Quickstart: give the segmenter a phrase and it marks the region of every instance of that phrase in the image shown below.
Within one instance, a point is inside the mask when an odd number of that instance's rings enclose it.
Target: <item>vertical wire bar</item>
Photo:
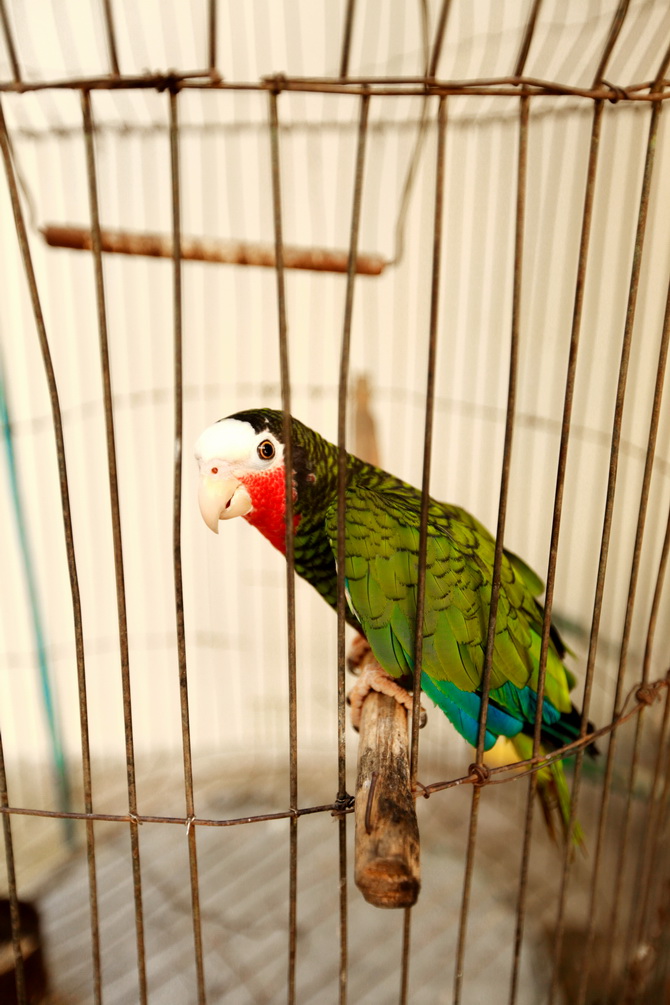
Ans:
[[[338,999],[339,1005],[346,1005],[347,999],[348,977],[348,898],[347,875],[347,840],[346,817],[342,813],[338,819],[338,857],[339,879],[339,937],[340,947],[338,981]]]
[[[15,83],[20,83],[22,79],[13,36],[10,25],[4,0],[0,0],[0,22],[2,26],[5,42]]]
[[[476,755],[477,764],[481,764],[483,760],[487,716],[500,584],[504,535],[508,496],[515,414],[519,343],[525,212],[529,112],[529,95],[523,95],[520,100],[518,168],[515,234],[512,316],[508,393],[500,495],[491,594],[486,651],[481,686],[481,702]]]
[[[435,376],[437,357],[437,337],[439,314],[439,303],[444,193],[446,118],[447,99],[443,96],[439,100],[437,123],[437,135],[436,170],[432,261],[432,274],[427,372],[421,507],[420,512],[418,570],[415,639],[415,666],[419,672],[414,673],[413,700],[413,714],[411,738],[410,783],[414,788],[417,775],[419,742],[421,675],[423,652],[423,627],[425,607],[425,585],[427,558],[428,514],[430,499],[430,484],[434,420]]]
[[[338,468],[337,491],[338,523],[337,546],[337,610],[338,718],[338,802],[346,800],[346,758],[345,671],[346,663],[345,640],[345,614],[346,606],[344,576],[345,560],[345,521],[347,476],[346,429],[351,333],[365,161],[369,105],[369,94],[361,95],[348,260],[338,391]],[[340,887],[341,893],[340,1004],[346,1003],[347,985],[347,910],[346,887],[346,818],[340,815]]]
[[[208,9],[208,61],[211,74],[216,70],[217,60],[217,15],[218,13],[217,0],[209,0]]]
[[[481,703],[476,754],[476,764],[481,767],[483,760],[491,672],[500,586],[504,534],[508,495],[515,413],[518,359],[524,237],[529,113],[529,96],[523,93],[520,100],[519,135],[518,155],[512,315],[508,391],[499,505],[485,658],[481,684]],[[465,949],[481,787],[474,784],[473,789],[457,947],[454,986],[454,1004],[458,1005],[461,999]]]
[[[187,666],[185,635],[181,540],[183,429],[183,338],[181,240],[181,203],[179,153],[178,90],[170,92],[170,135],[173,249],[174,379],[175,390],[174,407],[174,446],[173,517],[173,564],[182,740],[186,814],[190,822],[195,816]],[[205,1005],[206,1001],[196,838],[196,827],[188,824],[187,835],[198,1005]]]
[[[670,743],[666,743],[666,758],[665,771],[661,772],[661,762],[660,751],[663,745],[662,741],[667,735],[667,730],[670,713],[670,689],[666,689],[666,696],[661,733],[659,740],[659,755],[656,762],[654,777],[651,791],[653,796],[660,778],[664,778],[663,788],[656,804],[656,811],[652,827],[651,812],[649,813],[646,830],[645,855],[640,857],[640,862],[645,862],[647,866],[640,909],[640,926],[635,942],[631,943],[632,947],[639,945],[643,937],[649,921],[649,909],[653,872],[652,866],[659,862],[659,847],[663,825],[663,818],[668,809],[670,788]],[[660,595],[670,549],[670,515],[669,515],[664,546],[663,558],[657,581],[656,593]]]
[[[34,564],[26,517],[22,502],[9,406],[6,396],[4,379],[3,358],[0,353],[0,425],[4,432],[4,440],[15,525],[19,543],[37,659],[38,677],[41,689],[54,769],[53,777],[59,793],[58,808],[67,812],[73,809],[69,774],[64,751],[61,721],[57,708],[49,661],[42,609],[38,594],[37,571]],[[67,845],[74,846],[74,822],[70,819],[63,819],[63,831]]]
[[[659,839],[660,825],[664,803],[663,792],[657,794],[658,785],[663,776],[661,770],[666,750],[666,741],[670,708],[670,690],[666,690],[666,697],[657,748],[651,787],[648,801],[646,819],[643,829],[644,837],[638,858],[636,879],[634,888],[638,893],[638,898],[631,911],[630,925],[626,943],[630,948],[630,958],[634,957],[641,946],[643,934],[649,922],[647,912],[649,903],[652,877],[658,862],[656,857]],[[667,787],[670,783],[670,778],[666,776],[664,789],[667,799]]]
[[[585,281],[591,230],[603,106],[603,101],[597,101],[594,108],[584,200],[569,354],[566,375],[561,433],[560,439],[546,587],[537,688],[537,705],[534,726],[532,757],[539,754],[547,658],[550,633],[559,539],[571,425],[572,412],[583,308]],[[537,772],[532,772],[529,777],[517,910],[513,963],[510,991],[510,1005],[515,1005],[518,993],[519,969],[525,921],[534,809],[538,780]]]
[[[634,886],[635,890],[644,889],[644,896],[638,899],[637,920],[635,913],[635,902],[632,907],[629,939],[637,940],[641,938],[648,906],[652,869],[652,865],[656,862],[655,851],[651,852],[649,846],[653,834],[654,848],[658,845],[659,834],[655,831],[659,824],[658,818],[664,801],[663,797],[658,807],[658,813],[654,814],[654,798],[660,770],[660,751],[663,745],[668,724],[669,690],[666,694],[666,701],[658,746],[657,756],[649,800],[647,820],[643,830],[645,837],[643,848],[638,857],[637,877]],[[660,603],[670,552],[670,513],[669,513],[649,619],[643,664],[643,684],[648,682],[651,657]],[[670,290],[666,318],[665,338],[670,332]],[[629,941],[627,945],[636,946],[636,941]],[[664,353],[667,361],[667,340]],[[666,790],[670,779],[666,778]]]
[[[428,518],[434,417],[435,383],[442,241],[442,229],[444,194],[446,115],[446,96],[439,99],[437,122],[437,138],[431,293],[427,371],[422,486],[419,535],[418,576],[417,586],[412,721],[410,755],[410,787],[414,790],[418,769],[421,681],[423,652],[423,630],[425,606],[425,586],[427,559]],[[403,930],[403,938],[400,1005],[407,1003],[411,935],[411,908],[406,908]]]
[[[659,803],[650,812],[647,823],[653,818],[654,833],[653,852],[654,858],[648,862],[647,879],[653,874],[656,881],[655,890],[657,897],[655,927],[643,943],[642,936],[651,921],[650,917],[640,913],[640,930],[633,943],[627,945],[628,950],[625,970],[622,975],[622,990],[618,1001],[637,1005],[652,1001],[648,985],[651,978],[656,977],[657,986],[666,988],[662,1001],[667,1003],[667,986],[662,984],[660,970],[664,962],[667,968],[667,952],[659,957],[658,948],[667,920],[667,900],[670,887],[667,875],[663,878],[658,867],[667,862],[667,855],[661,855],[660,860],[655,857],[658,853],[658,842],[665,829],[670,789],[670,745],[666,751],[665,780]],[[666,699],[663,721],[663,731],[665,734],[670,706],[670,694],[666,693]],[[643,847],[646,854],[650,852],[650,835],[646,833]],[[658,898],[663,898],[666,904],[658,903]],[[634,935],[632,925],[629,935]],[[662,1000],[654,997],[653,1002]],[[659,749],[657,765],[661,754]]]
[[[630,4],[630,0],[620,0],[606,40],[592,86],[595,89],[600,86],[608,63],[617,40],[619,36]]]
[[[408,1005],[409,1001],[408,995],[409,987],[409,965],[411,946],[411,927],[412,913],[411,908],[405,908],[403,922],[402,951],[400,992],[399,1005]]]
[[[423,98],[420,117],[415,144],[407,169],[400,200],[394,231],[394,245],[393,256],[388,265],[399,264],[404,254],[404,235],[406,219],[427,133],[429,120],[429,95],[427,91]],[[422,21],[424,49],[424,74],[429,75],[431,67],[439,58],[443,35],[440,35],[431,52],[429,32],[429,16],[426,0],[421,0]],[[446,22],[447,8],[442,11]]]
[[[16,878],[13,842],[10,816],[8,812],[2,812],[2,821],[9,894],[11,934],[15,975],[15,981],[17,1005],[29,1005],[26,990],[24,960],[21,945],[20,920],[20,914]],[[2,734],[0,732],[0,805],[5,811],[9,806]]]
[[[533,5],[527,20],[521,45],[515,66],[514,77],[521,77],[526,63],[542,2],[542,0],[534,0]]]
[[[81,600],[75,550],[62,417],[56,379],[28,239],[24,216],[22,211],[2,102],[0,100],[0,141],[19,246],[28,287],[49,396],[57,458],[64,538],[71,595],[77,671],[82,759],[82,781],[85,811],[88,815],[93,813],[92,782],[88,714],[86,671]],[[98,900],[95,849],[94,824],[89,818],[86,822],[86,838],[94,993],[94,1005],[100,1005],[102,998]]]
[[[622,420],[640,273],[641,258],[645,234],[655,147],[661,102],[653,102],[643,177],[626,316],[616,397],[604,518],[586,670],[580,736],[586,734],[593,681],[610,540],[617,475]],[[564,850],[561,883],[554,942],[554,957],[549,999],[550,1005],[555,1001],[558,989],[559,966],[563,940],[566,901],[572,862],[572,849],[570,841],[566,841]],[[576,819],[584,751],[581,747],[575,758],[568,833],[572,833]],[[622,685],[622,666],[617,688]]]
[[[443,45],[447,22],[451,4],[451,0],[442,0],[442,4],[437,24],[434,41],[427,72],[428,78],[434,78],[436,74]]]
[[[350,52],[356,0],[347,0],[347,6],[345,16],[344,32],[343,36],[340,62],[339,75],[341,79],[348,77]]]
[[[641,491],[638,517],[621,648],[614,709],[614,716],[618,713],[621,700],[633,611],[652,474],[670,339],[670,287],[669,283],[658,361],[655,388],[649,426],[647,450]],[[589,922],[583,971],[578,992],[577,1005],[585,1000],[594,927],[602,842],[607,818],[616,739],[616,730],[611,736],[602,793],[597,845],[591,884],[588,916]],[[657,581],[657,591],[654,598],[643,663],[643,684],[648,680],[650,656],[655,624],[659,586]],[[644,712],[643,708],[636,722],[636,740],[640,728],[639,724]],[[619,858],[622,869],[626,858],[625,846]]]
[[[146,1005],[147,997],[146,963],[138,825],[134,745],[124,569],[114,421],[103,270],[102,263],[97,181],[90,93],[84,89],[81,96],[86,153],[86,160],[98,321],[100,355],[102,376],[113,542],[123,707],[129,815],[131,819],[129,826],[132,862],[139,992],[140,1005]]]
[[[112,6],[112,0],[103,0],[103,4],[107,41],[112,74],[117,77],[120,72],[118,57],[118,53]]]
[[[277,290],[279,351],[286,479],[285,485],[287,622],[288,640],[287,652],[289,705],[289,765],[290,771],[289,794],[291,811],[298,811],[296,650],[294,521],[293,514],[293,457],[291,433],[291,394],[286,313],[279,140],[278,91],[273,89],[269,94],[272,187],[273,201]],[[298,846],[297,815],[293,815],[289,822],[289,932],[288,955],[288,1004],[295,1003],[295,979],[297,932],[297,850]]]
[[[637,718],[629,774],[626,804],[620,842],[619,854],[617,864],[617,877],[622,875],[628,852],[629,828],[632,806],[633,788],[637,771],[643,722],[645,711],[644,707]],[[655,149],[662,102],[655,102],[651,120],[645,166],[645,181],[648,164],[652,162]],[[610,945],[614,945],[616,940],[621,902],[622,884],[619,880],[614,887],[614,901],[610,915],[609,932]],[[651,88],[652,93],[662,90],[665,75],[670,61],[670,46],[668,46]],[[620,660],[615,701],[615,711],[617,711],[623,685],[624,663]],[[606,978],[606,989],[608,992],[611,979],[611,959]],[[616,746],[616,730],[612,735],[608,752],[609,759],[612,746]],[[648,663],[644,664],[644,672],[648,672]],[[646,200],[648,204],[649,194],[647,190]],[[642,216],[642,200],[639,214]],[[633,283],[631,278],[631,296]],[[649,190],[650,180],[646,185]],[[637,266],[639,274],[639,260]]]
[[[588,914],[586,943],[575,1005],[583,1005],[585,998],[590,970],[593,943],[595,931],[596,895],[602,856],[603,842],[609,802],[609,794],[614,762],[614,751],[616,744],[616,730],[610,737],[602,794],[590,891],[590,902]],[[600,86],[612,53],[623,26],[630,0],[620,0],[606,40],[592,84],[594,89]]]

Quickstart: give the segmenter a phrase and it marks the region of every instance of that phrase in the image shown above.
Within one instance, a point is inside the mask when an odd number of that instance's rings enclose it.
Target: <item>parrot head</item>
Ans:
[[[285,551],[285,493],[286,475],[284,459],[283,413],[268,409],[241,412],[217,422],[203,431],[195,444],[195,452],[200,471],[198,500],[202,517],[208,527],[217,534],[219,521],[241,516],[257,528],[281,551]],[[296,504],[299,485],[313,482],[316,478],[308,468],[306,451],[297,443],[293,434],[293,499]],[[299,524],[300,514],[296,509],[294,513],[294,525]],[[294,434],[300,424],[292,419]]]

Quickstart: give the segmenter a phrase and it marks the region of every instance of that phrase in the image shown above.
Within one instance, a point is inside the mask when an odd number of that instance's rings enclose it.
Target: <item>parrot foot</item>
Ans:
[[[371,648],[367,640],[360,632],[351,642],[347,656],[347,668],[349,672],[356,675],[360,673],[361,666],[367,655],[371,652]]]
[[[414,700],[412,694],[393,680],[391,676],[385,672],[373,658],[367,660],[354,686],[347,696],[347,702],[351,709],[351,724],[358,731],[360,723],[362,707],[366,697],[372,690],[393,698],[411,714]],[[427,716],[425,709],[420,707],[420,728],[426,724]]]

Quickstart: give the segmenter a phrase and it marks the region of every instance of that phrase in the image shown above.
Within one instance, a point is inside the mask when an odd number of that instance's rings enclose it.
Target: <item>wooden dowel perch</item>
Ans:
[[[358,763],[355,803],[355,882],[368,902],[378,907],[401,908],[412,906],[417,900],[420,888],[420,845],[414,798],[410,789],[409,742],[406,710],[394,698],[371,691],[364,700],[361,712]]]
[[[275,245],[261,243],[186,237],[181,237],[181,259],[214,263],[266,267],[275,267]],[[101,230],[101,247],[103,252],[130,255],[171,258],[173,254],[173,240],[167,235],[110,230]],[[283,246],[284,268],[341,273],[347,273],[349,252],[329,249]],[[45,225],[40,231],[49,246],[77,250],[92,250],[92,237],[90,229],[75,226]],[[371,254],[358,254],[356,273],[373,276],[380,275],[388,263],[382,256]]]

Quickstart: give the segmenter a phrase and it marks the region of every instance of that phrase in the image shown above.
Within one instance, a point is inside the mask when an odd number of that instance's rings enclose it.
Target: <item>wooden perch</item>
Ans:
[[[412,906],[417,900],[420,888],[420,845],[414,798],[410,790],[409,749],[406,710],[391,697],[371,691],[362,705],[355,804],[355,882],[368,902],[378,907],[401,908]]]
[[[266,267],[275,267],[275,245],[254,242],[182,237],[181,242],[181,259],[214,263]],[[110,230],[100,231],[102,252],[164,258],[173,258],[173,238],[167,235]],[[346,273],[348,268],[348,252],[341,250],[283,246],[284,268],[341,273]],[[49,246],[78,250],[92,250],[92,235],[89,229],[75,226],[45,225],[40,231]],[[359,254],[356,264],[356,273],[366,275],[380,275],[388,263],[382,256],[371,254]]]
[[[364,699],[360,710],[358,768],[355,802],[355,882],[368,902],[378,907],[393,908],[410,907],[417,901],[420,888],[420,843],[414,798],[410,789],[409,744],[406,709],[393,698],[373,690]],[[355,428],[355,450],[358,456],[370,463],[380,464],[374,418],[371,411],[371,387],[363,374],[357,381],[354,406]],[[350,649],[350,661],[364,675],[365,670],[379,667],[366,642],[359,635]]]

